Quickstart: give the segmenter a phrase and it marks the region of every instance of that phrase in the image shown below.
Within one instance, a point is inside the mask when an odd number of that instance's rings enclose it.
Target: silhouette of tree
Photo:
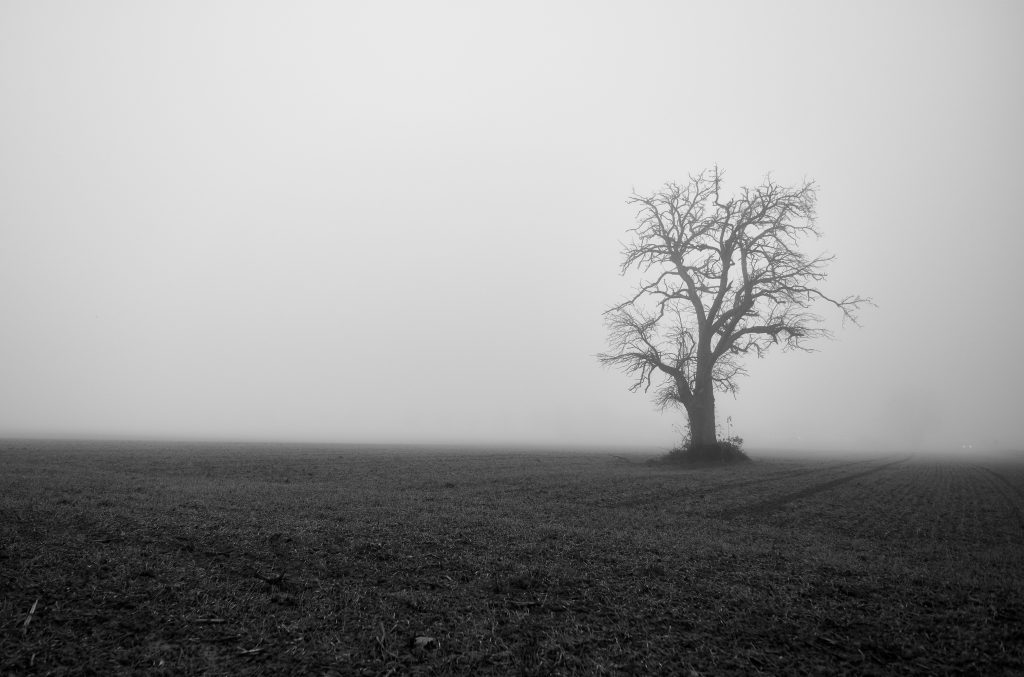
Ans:
[[[684,184],[669,183],[649,196],[634,193],[627,202],[638,207],[632,241],[624,247],[623,275],[635,268],[643,279],[635,295],[605,312],[611,350],[598,356],[601,362],[636,376],[631,391],[656,389],[659,406],[680,405],[687,413],[691,443],[695,448],[717,446],[714,391],[737,392],[737,378],[745,373],[741,358],[751,354],[761,357],[771,346],[809,351],[809,340],[831,336],[817,310],[822,306],[836,308],[845,320],[857,323],[856,311],[872,301],[862,296],[831,297],[821,290],[832,255],[807,255],[798,248],[805,239],[821,237],[815,223],[816,187],[812,180],[795,187],[780,186],[769,175],[757,188],[744,187],[727,199],[722,193],[723,173],[716,167],[693,176]]]

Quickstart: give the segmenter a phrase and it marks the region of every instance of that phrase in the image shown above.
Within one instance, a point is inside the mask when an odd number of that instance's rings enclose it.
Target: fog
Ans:
[[[172,437],[253,440],[669,446],[680,439],[683,412],[658,412],[650,398],[628,392],[629,376],[601,368],[594,355],[606,349],[602,312],[632,290],[618,273],[621,246],[634,219],[625,199],[718,163],[732,190],[770,173],[781,182],[818,181],[821,239],[807,248],[837,254],[826,290],[874,297],[858,329],[830,316],[837,340],[817,343],[818,353],[775,353],[751,362],[737,397],[719,396],[719,422],[754,448],[918,451],[1021,448],[1024,359],[1020,357],[1023,226],[1017,204],[1024,181],[1024,8],[1020,3],[351,2],[7,2],[0,4],[0,436]]]

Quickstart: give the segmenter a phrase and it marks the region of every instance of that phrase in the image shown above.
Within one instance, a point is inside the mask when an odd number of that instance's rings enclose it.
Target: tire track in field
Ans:
[[[879,472],[892,466],[906,462],[911,456],[903,458],[883,464],[867,470],[847,475],[819,484],[814,485],[797,491],[747,505],[720,512],[717,516],[723,519],[730,519],[740,515],[752,513],[763,514],[777,510],[794,501],[827,491],[856,479]]]
[[[998,493],[1004,498],[1011,508],[1016,517],[1021,530],[1024,531],[1024,513],[1021,509],[1019,500],[1014,500],[1014,495],[1022,499],[1021,490],[1000,474],[990,468],[982,466],[982,469],[988,473],[989,480]]]
[[[867,461],[852,461],[833,465],[779,471],[757,477],[707,486],[696,485],[693,493],[704,499],[709,495],[741,487],[768,482],[776,482],[814,473],[818,473],[861,464]],[[655,490],[623,500],[614,502],[600,503],[600,507],[613,508],[624,508],[663,503],[678,497],[677,487],[663,486]]]

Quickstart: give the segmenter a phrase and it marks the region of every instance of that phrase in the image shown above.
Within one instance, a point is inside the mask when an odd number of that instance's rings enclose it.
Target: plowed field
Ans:
[[[763,460],[737,468],[690,470],[652,465],[633,455],[393,448],[2,442],[0,446],[0,674],[843,674],[1024,674],[1024,464],[986,461],[938,461],[901,456],[803,461]]]

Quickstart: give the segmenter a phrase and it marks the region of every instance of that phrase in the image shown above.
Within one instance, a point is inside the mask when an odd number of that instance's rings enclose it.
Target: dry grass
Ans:
[[[723,469],[684,470],[608,455],[455,452],[351,448],[52,444],[0,443],[0,674],[679,674],[1020,674],[1024,669],[1024,468],[1015,465],[928,463],[902,459],[807,462],[766,461]]]

